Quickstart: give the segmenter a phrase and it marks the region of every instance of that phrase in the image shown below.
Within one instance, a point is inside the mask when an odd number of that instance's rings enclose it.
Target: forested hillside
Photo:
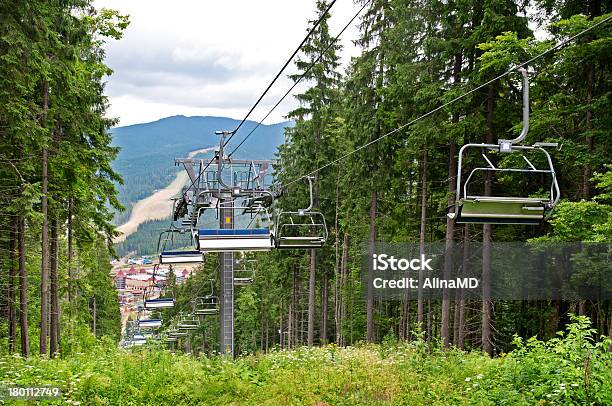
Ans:
[[[215,130],[233,128],[238,124],[238,120],[220,117],[196,117],[172,116],[153,122],[113,128],[110,131],[113,137],[112,145],[119,148],[119,152],[111,167],[122,176],[124,182],[118,186],[118,199],[126,210],[115,214],[114,224],[119,225],[129,218],[132,206],[138,201],[150,195],[156,190],[166,187],[183,168],[174,165],[174,159],[185,157],[192,151],[217,146],[218,140]],[[257,130],[260,138],[247,141],[237,157],[247,156],[253,159],[273,158],[277,146],[284,142],[283,128],[291,125],[290,121],[271,125],[261,125]],[[244,131],[249,131],[257,124],[249,120],[244,125]],[[198,158],[212,155],[208,154],[198,154]]]

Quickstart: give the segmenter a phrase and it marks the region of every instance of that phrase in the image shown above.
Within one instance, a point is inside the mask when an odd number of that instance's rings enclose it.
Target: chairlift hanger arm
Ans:
[[[522,89],[523,111],[523,126],[520,133],[516,138],[509,140],[499,140],[500,145],[505,142],[510,144],[510,146],[522,142],[525,138],[528,132],[529,128],[529,84],[528,73],[525,68],[522,67],[517,70],[522,74]]]
[[[313,207],[313,184],[312,180],[313,178],[312,176],[308,176],[306,177],[309,187],[309,204],[307,208],[303,209],[299,209],[298,212],[302,214],[310,212],[310,211]]]

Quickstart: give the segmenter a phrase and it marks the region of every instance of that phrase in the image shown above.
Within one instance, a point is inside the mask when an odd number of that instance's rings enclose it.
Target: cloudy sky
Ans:
[[[315,0],[225,0],[221,1],[199,0],[181,0],[171,3],[159,0],[95,0],[96,8],[111,8],[130,15],[131,22],[122,40],[109,42],[106,46],[107,63],[115,72],[107,81],[107,93],[111,100],[110,116],[120,118],[120,125],[146,122],[173,115],[210,115],[242,118],[306,34],[309,20],[315,18]],[[333,8],[330,23],[331,33],[334,37],[359,9],[352,0],[338,0]],[[292,84],[284,75],[271,90],[250,119],[260,120]],[[344,47],[341,53],[344,64],[358,52],[351,42],[358,32],[352,27],[341,36]],[[265,122],[270,123],[282,121],[285,114],[295,106],[294,99],[288,97]],[[295,71],[292,65],[289,73]]]

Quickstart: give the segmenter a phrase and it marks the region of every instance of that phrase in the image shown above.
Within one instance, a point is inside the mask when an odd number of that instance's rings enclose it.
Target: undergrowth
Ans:
[[[340,348],[333,345],[243,356],[233,361],[222,357],[198,358],[154,348],[139,348],[129,351],[115,349],[111,343],[102,344],[89,352],[58,359],[22,358],[18,356],[0,357],[0,383],[4,385],[56,385],[62,389],[62,400],[46,400],[43,404],[118,405],[244,404],[249,405],[305,404],[310,405],[433,404],[480,405],[585,404],[612,405],[612,354],[608,351],[609,339],[596,340],[588,318],[576,316],[567,331],[546,343],[534,338],[524,341],[516,337],[514,351],[492,359],[480,353],[445,350],[422,341],[407,343],[387,340],[382,344]]]

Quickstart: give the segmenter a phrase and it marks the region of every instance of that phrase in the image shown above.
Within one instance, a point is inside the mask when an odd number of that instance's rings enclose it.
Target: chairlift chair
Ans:
[[[175,211],[176,214],[174,218],[175,221],[180,218],[182,226],[191,228],[196,225],[203,210],[217,205],[218,199],[211,194],[213,193],[209,190],[200,191],[197,196],[193,196],[193,191],[189,190],[185,190],[184,196],[188,196],[186,209],[180,212]]]
[[[191,314],[186,314],[182,316],[181,316],[178,321],[176,327],[177,325],[178,330],[188,330],[186,331],[197,330],[200,326],[200,320],[195,315]]]
[[[321,248],[327,240],[328,232],[324,215],[319,212],[315,212],[311,211],[313,206],[313,192],[312,177],[307,177],[309,188],[309,205],[306,209],[301,209],[295,212],[287,211],[279,211],[275,220],[275,247],[281,249],[312,249]]]
[[[147,309],[171,308],[173,308],[175,304],[175,299],[173,298],[159,298],[155,299],[145,299],[144,304],[144,308]]]
[[[145,297],[143,305],[143,309],[149,310],[154,309],[169,308],[173,308],[175,304],[175,297],[146,298],[146,291]],[[155,285],[155,280],[157,272],[159,268],[159,264],[156,264],[153,269],[153,280]]]
[[[220,206],[218,210],[233,210],[235,213],[250,214],[251,220],[247,226],[243,228],[213,229],[198,229],[196,238],[198,245],[198,249],[203,252],[226,252],[249,251],[267,251],[274,247],[273,233],[270,226],[261,226],[261,224],[269,224],[270,215],[267,207],[257,205],[249,207],[244,204],[233,201]],[[241,202],[248,204],[248,198],[245,203],[242,199]]]
[[[137,324],[139,328],[148,328],[146,329],[153,328],[158,328],[162,326],[162,320],[160,319],[146,319],[142,320],[138,320],[138,324]]]
[[[197,297],[192,301],[193,314],[200,316],[203,315],[213,315],[218,314],[219,310],[219,298],[214,293],[214,281],[209,279],[209,283],[210,291],[206,295]]]
[[[241,186],[253,186],[250,181],[245,183],[235,179],[230,180],[231,186],[224,181],[222,174],[222,166],[219,164],[216,174],[216,180],[209,181],[207,171],[207,183],[217,187],[220,194],[222,190],[229,191],[230,199],[221,203],[217,202],[216,208],[220,216],[225,210],[237,214],[248,214],[252,217],[248,227],[243,228],[209,229],[198,229],[194,234],[197,245],[197,249],[203,252],[268,251],[275,246],[271,227],[262,227],[257,223],[260,221],[269,223],[270,216],[267,209],[264,205],[264,196],[268,196],[273,200],[273,195],[264,189],[253,191],[251,187],[244,190]],[[249,172],[247,179],[255,180],[259,178],[259,173],[252,176]],[[223,143],[220,143],[219,156],[223,157]],[[232,225],[237,223],[235,218]],[[258,183],[260,187],[264,185]],[[242,204],[237,204],[238,200]]]
[[[199,251],[190,250],[188,251],[165,251],[160,253],[160,264],[167,264],[190,263],[202,263],[203,261],[202,253]]]
[[[169,338],[175,338],[184,337],[188,335],[189,334],[185,331],[183,331],[173,327],[174,328],[169,329],[167,332]]]
[[[218,314],[219,310],[218,305],[219,307],[219,300],[217,296],[211,295],[207,295],[202,297],[197,297],[194,302],[194,313],[197,315],[214,315]]]
[[[466,144],[460,150],[458,158],[456,200],[454,210],[447,215],[457,223],[506,224],[527,224],[536,225],[542,222],[557,204],[560,198],[560,192],[552,159],[544,147],[557,147],[555,143],[537,143],[530,146],[517,144],[523,141],[529,129],[529,86],[527,73],[526,69],[520,69],[523,76],[523,127],[521,133],[517,138],[510,140],[499,140],[499,144]],[[548,175],[551,179],[548,192],[546,197],[504,196],[484,196],[470,193],[469,187],[473,180],[474,175],[480,173],[501,173],[527,175]],[[494,165],[485,152],[497,152],[501,154],[516,154],[521,155],[528,168],[501,168]],[[471,171],[462,184],[463,157],[467,150],[479,150],[486,164]],[[537,153],[542,154],[547,166],[543,168],[537,168],[528,157],[527,153]]]
[[[202,263],[203,261],[202,252],[191,250],[185,250],[185,247],[189,247],[194,245],[193,236],[190,229],[171,227],[161,233],[158,239],[159,264],[198,263]]]
[[[238,264],[243,263],[243,269],[234,269],[234,286],[244,286],[252,284],[254,281],[255,273],[254,269],[248,269],[247,267],[247,260],[243,259],[236,262]],[[255,262],[253,261],[248,261],[249,262]]]
[[[248,270],[244,269],[246,270],[235,270],[234,273],[234,285],[239,286],[244,286],[252,284],[254,281],[254,270]]]

